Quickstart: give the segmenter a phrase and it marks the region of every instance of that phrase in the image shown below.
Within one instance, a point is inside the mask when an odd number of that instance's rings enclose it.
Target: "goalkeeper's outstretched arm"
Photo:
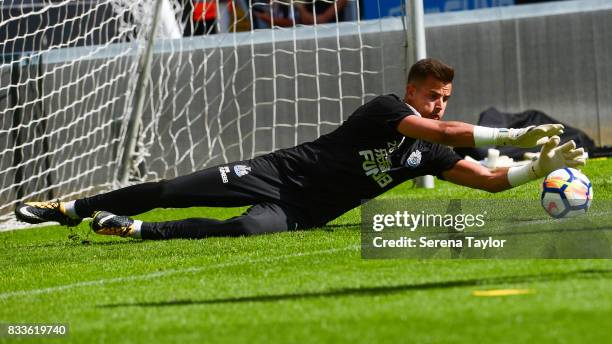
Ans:
[[[508,145],[525,148],[533,147],[548,142],[549,137],[563,133],[563,125],[559,124],[548,124],[515,129],[513,128],[494,128],[472,125],[467,123],[455,121],[442,121],[414,116],[406,116],[398,125],[397,129],[402,135],[427,141],[455,147],[476,147],[490,145],[500,145],[504,146]]]
[[[542,147],[539,158],[525,165],[508,168],[502,168],[492,171],[478,164],[464,160],[460,160],[454,167],[442,173],[443,177],[447,180],[456,184],[484,190],[491,192],[497,192],[506,190],[528,182],[532,180],[536,180],[545,176],[552,171],[565,167],[577,167],[585,165],[584,150],[581,148],[576,149],[574,141],[570,141],[560,146],[559,147],[560,139],[558,136],[553,136]]]

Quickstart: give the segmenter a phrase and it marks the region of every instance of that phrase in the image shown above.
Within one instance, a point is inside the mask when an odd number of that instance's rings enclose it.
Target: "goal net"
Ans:
[[[119,187],[124,170],[130,183],[171,178],[217,164],[245,159],[314,139],[334,129],[360,105],[380,93],[403,93],[406,62],[405,54],[406,34],[402,18],[360,20],[359,0],[320,1],[313,12],[311,1],[277,0],[192,1],[178,0],[35,1],[31,0],[6,0],[0,4],[0,115],[0,219],[7,222],[15,205],[24,201],[59,198],[65,200]],[[135,143],[133,150],[129,149],[132,138]],[[128,130],[131,122],[136,131]]]

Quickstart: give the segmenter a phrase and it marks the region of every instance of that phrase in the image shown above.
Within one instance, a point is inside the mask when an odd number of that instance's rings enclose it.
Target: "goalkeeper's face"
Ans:
[[[452,91],[452,83],[444,83],[429,75],[425,80],[414,83],[409,83],[407,87],[405,100],[420,113],[423,117],[438,120],[442,119],[444,115],[446,107]]]

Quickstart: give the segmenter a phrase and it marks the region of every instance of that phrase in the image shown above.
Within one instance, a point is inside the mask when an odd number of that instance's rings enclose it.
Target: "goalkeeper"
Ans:
[[[95,233],[147,239],[196,238],[251,235],[322,226],[368,199],[372,199],[406,180],[425,175],[432,174],[459,185],[495,192],[502,191],[541,177],[558,168],[584,165],[583,148],[576,149],[573,140],[558,147],[563,125],[552,124],[516,129],[482,127],[460,122],[442,121],[447,103],[452,93],[453,68],[432,58],[417,61],[410,69],[404,100],[392,95],[379,96],[360,107],[337,129],[313,141],[250,159],[209,168],[170,180],[140,184],[69,202],[32,202],[18,205],[15,212],[18,219],[31,223],[54,221],[67,225],[77,225],[83,218],[93,217],[91,225]],[[483,146],[492,144],[525,147],[543,145],[539,159],[519,167],[499,168],[493,171],[462,159],[448,146],[459,147]],[[225,220],[198,218],[160,222],[143,222],[129,217],[157,208],[180,208],[198,206],[234,207],[251,206],[243,215]]]

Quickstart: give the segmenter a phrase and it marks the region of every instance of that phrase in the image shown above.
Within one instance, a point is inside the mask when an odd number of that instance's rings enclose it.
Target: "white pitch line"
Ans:
[[[80,282],[39,289],[24,290],[0,293],[0,299],[7,299],[16,296],[27,296],[43,294],[66,290],[76,288],[125,282],[130,282],[142,280],[146,280],[178,274],[189,273],[194,273],[202,271],[249,264],[277,261],[291,258],[332,253],[359,249],[360,245],[353,245],[343,248],[332,249],[315,251],[303,253],[298,253],[282,256],[245,260],[234,262],[217,264],[199,267],[194,267],[182,269],[173,269],[146,274],[133,276],[112,278]]]

